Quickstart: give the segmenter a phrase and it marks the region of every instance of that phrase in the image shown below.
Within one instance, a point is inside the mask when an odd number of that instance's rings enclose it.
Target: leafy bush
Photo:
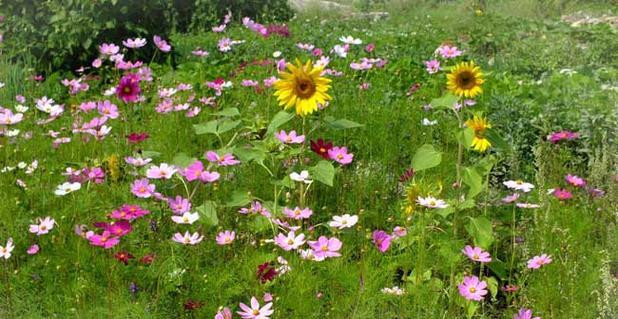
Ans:
[[[219,23],[222,16],[232,9],[234,19],[239,20],[246,16],[259,21],[274,21],[287,20],[292,16],[292,12],[285,0],[178,0],[171,1],[157,0],[139,0],[129,1],[107,0],[54,0],[41,2],[13,1],[0,0],[0,12],[6,19],[2,26],[6,44],[6,53],[15,58],[28,54],[34,55],[41,66],[49,69],[61,67],[73,69],[85,65],[89,65],[92,47],[101,42],[114,42],[118,44],[124,39],[138,36],[150,39],[154,34],[165,35],[175,32],[204,31]]]

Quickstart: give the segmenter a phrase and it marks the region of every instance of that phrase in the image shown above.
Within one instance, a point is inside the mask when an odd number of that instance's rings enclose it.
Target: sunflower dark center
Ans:
[[[468,90],[468,89],[472,89],[476,84],[476,78],[475,76],[472,72],[467,71],[461,72],[457,78],[457,84],[460,88]]]
[[[297,80],[295,89],[296,93],[296,95],[303,99],[307,99],[311,97],[315,93],[316,89],[316,86],[314,82],[309,79],[302,78]]]

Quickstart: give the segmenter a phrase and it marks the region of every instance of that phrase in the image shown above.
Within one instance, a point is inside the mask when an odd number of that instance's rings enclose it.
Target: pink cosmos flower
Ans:
[[[227,52],[231,50],[233,43],[233,41],[229,38],[223,38],[219,40],[217,45],[220,52]]]
[[[259,82],[255,81],[256,80],[245,79],[241,81],[241,86],[246,87],[257,87],[259,86]]]
[[[372,53],[375,49],[375,44],[371,43],[370,43],[366,45],[365,50],[368,53]]]
[[[44,219],[38,219],[39,223],[30,225],[29,230],[30,233],[33,233],[39,236],[46,234],[52,229],[54,228],[55,221],[53,218],[49,217],[45,217]]]
[[[270,217],[271,213],[258,201],[253,201],[250,206],[251,207],[244,207],[239,210],[239,213],[244,214],[254,214],[258,213],[266,217]]]
[[[488,252],[484,251],[479,247],[471,247],[470,245],[466,245],[462,251],[462,253],[466,255],[467,257],[473,261],[476,261],[482,263],[487,263],[491,262],[490,254]]]
[[[226,230],[226,231],[218,233],[215,240],[218,245],[230,245],[234,241],[236,233],[233,231]]]
[[[379,251],[383,253],[387,251],[389,249],[392,239],[392,238],[389,234],[384,231],[380,230],[377,230],[372,233],[373,242],[376,247]]]
[[[131,187],[131,191],[136,197],[143,198],[150,198],[153,194],[155,191],[155,187],[157,187],[153,184],[150,184],[148,178],[143,178],[145,179],[141,179],[134,181]]]
[[[287,236],[280,232],[274,239],[274,243],[286,251],[297,249],[302,246],[305,242],[305,235],[301,233],[296,237],[294,231],[290,231]]]
[[[111,56],[114,55],[118,53],[120,48],[116,45],[112,43],[109,44],[105,43],[104,43],[99,46],[99,52],[103,55]]]
[[[527,267],[530,269],[538,269],[547,264],[551,263],[552,261],[551,256],[550,256],[546,254],[543,254],[539,256],[535,256],[531,259],[527,261]]]
[[[91,65],[93,65],[91,66],[95,68],[99,68],[101,67],[103,62],[100,58],[96,58],[96,59],[92,61]]]
[[[340,147],[336,146],[328,150],[328,155],[330,159],[335,161],[341,164],[342,165],[346,165],[352,162],[353,158],[353,154],[352,153],[348,153],[348,151],[346,147]]]
[[[457,47],[453,46],[445,45],[441,45],[437,50],[437,51],[443,58],[448,59],[454,58],[461,55],[463,52],[459,50],[458,49]]]
[[[576,187],[582,187],[586,185],[586,183],[584,179],[579,177],[575,175],[568,174],[565,178],[568,183]]]
[[[198,48],[199,49],[194,50],[191,52],[194,56],[201,57],[207,57],[209,54],[210,53],[206,51]]]
[[[458,285],[460,295],[469,300],[481,301],[488,292],[486,289],[487,285],[486,281],[480,281],[478,277],[474,276],[465,276],[462,284]]]
[[[273,299],[273,297],[271,293],[267,292],[266,292],[263,297],[264,298],[262,298],[264,302],[271,302]]]
[[[218,172],[213,172],[205,171],[202,162],[198,160],[191,164],[186,169],[182,171],[182,175],[189,181],[199,180],[204,183],[213,182],[219,179],[220,175]]]
[[[297,220],[310,218],[313,213],[311,209],[307,208],[302,209],[296,206],[293,210],[286,207],[284,207],[283,212],[287,217],[292,218]]]
[[[433,60],[423,62],[425,63],[426,69],[429,74],[433,74],[437,73],[440,69],[440,62],[437,60],[433,59]]]
[[[88,239],[91,245],[96,246],[102,247],[106,249],[109,249],[113,247],[119,243],[119,238],[114,236],[108,231],[103,231],[103,233],[99,235],[100,234],[94,234],[90,235],[87,239]]]
[[[130,48],[140,48],[146,45],[147,42],[146,39],[142,38],[136,38],[132,39],[130,38],[123,41],[122,42],[125,47]]]
[[[240,161],[236,160],[234,156],[232,154],[228,153],[221,156],[219,156],[216,152],[212,151],[208,151],[205,155],[206,158],[209,162],[216,163],[220,166],[230,166],[240,164]]]
[[[180,233],[175,233],[172,239],[172,240],[179,243],[186,245],[195,245],[202,241],[204,236],[200,236],[200,234],[196,232],[192,234],[190,234],[187,230],[184,235]]]
[[[99,226],[110,233],[115,236],[120,237],[124,236],[132,232],[133,229],[129,221],[123,220],[113,222],[109,223],[96,223],[95,226],[99,227]]]
[[[258,301],[255,297],[251,297],[251,308],[243,303],[240,303],[239,306],[242,310],[236,312],[244,319],[269,319],[274,312],[271,308],[272,308],[272,302],[268,303],[260,308],[260,305]]]
[[[338,257],[342,255],[338,252],[342,246],[342,242],[338,239],[334,237],[328,238],[325,236],[320,236],[317,241],[309,241],[308,244],[313,250],[313,254],[316,260],[322,260],[326,258],[333,257]]]
[[[517,200],[520,196],[518,193],[514,193],[514,194],[509,195],[503,198],[502,201],[502,202],[507,203],[511,203]]]
[[[27,250],[27,254],[32,255],[33,255],[37,254],[40,250],[40,249],[39,245],[35,244],[32,244]]]
[[[273,76],[270,77],[265,79],[263,79],[263,83],[265,87],[272,87],[272,86],[277,80],[277,78]]]
[[[171,217],[171,218],[175,223],[180,224],[192,224],[199,219],[199,215],[197,212],[193,213],[187,212],[183,212],[182,216],[176,215]]]
[[[190,211],[192,206],[189,200],[178,195],[173,199],[171,198],[167,199],[168,205],[172,211],[176,214],[180,215],[186,212]]]
[[[147,158],[135,157],[127,156],[129,157],[125,157],[125,162],[133,166],[137,167],[141,167],[146,165],[150,163],[152,160],[151,158]]]
[[[555,188],[552,193],[557,199],[562,201],[565,200],[571,199],[573,197],[572,193],[565,189]]]
[[[120,80],[119,84],[116,88],[116,94],[118,98],[122,100],[126,103],[138,101],[139,95],[141,92],[140,85],[139,87],[140,76],[135,74],[130,73],[123,76]]]
[[[303,135],[297,135],[296,131],[294,130],[293,130],[288,133],[287,133],[283,130],[279,131],[281,132],[275,133],[276,138],[283,143],[288,144],[299,144],[304,142],[305,140],[305,136]]]
[[[397,226],[393,229],[392,237],[393,236],[398,237],[405,237],[407,234],[407,230],[405,227]]]
[[[215,319],[232,319],[233,314],[232,314],[231,310],[227,307],[224,308],[224,309],[218,312],[217,313],[214,318]]]
[[[532,310],[521,308],[517,314],[512,318],[515,319],[541,319],[541,317],[532,317]]]
[[[537,204],[530,203],[524,202],[526,203],[516,203],[516,207],[520,208],[531,209],[538,208],[541,206]]]
[[[170,179],[177,171],[177,170],[172,164],[171,166],[166,163],[163,163],[158,166],[151,166],[146,172],[146,176],[150,179]]]
[[[118,109],[116,105],[107,100],[105,100],[105,101],[97,103],[97,109],[98,111],[101,116],[109,118],[114,119],[118,118],[119,114]]]
[[[158,49],[162,51],[163,52],[169,52],[171,51],[171,47],[166,40],[164,40],[160,37],[157,35],[156,34],[153,38],[153,40]]]

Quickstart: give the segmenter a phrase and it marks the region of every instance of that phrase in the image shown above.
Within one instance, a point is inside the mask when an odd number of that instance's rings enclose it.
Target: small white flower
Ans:
[[[333,216],[333,221],[330,221],[329,224],[330,227],[341,229],[353,227],[358,221],[358,215],[353,215],[345,214],[341,216]]]
[[[514,180],[504,181],[503,183],[505,186],[511,189],[520,190],[524,192],[529,192],[535,187],[533,184],[521,181],[522,180],[512,181]]]
[[[293,181],[302,182],[306,184],[308,184],[312,183],[312,180],[308,178],[310,178],[309,173],[307,170],[304,170],[299,173],[293,172],[290,175],[290,177]]]
[[[356,39],[351,36],[348,36],[346,37],[343,36],[339,38],[340,41],[346,44],[351,44],[358,45],[362,44],[362,40],[358,38],[356,38]]]
[[[19,135],[20,131],[19,129],[14,129],[12,130],[7,130],[5,133],[6,136],[9,137],[15,137]]]
[[[74,183],[66,182],[57,187],[57,189],[53,192],[58,196],[63,196],[70,193],[78,190],[81,188],[81,184],[77,182]]]
[[[422,125],[427,126],[432,126],[437,124],[437,120],[434,120],[432,121],[426,118],[425,117],[422,121]]]
[[[192,224],[199,219],[199,215],[196,211],[195,213],[186,212],[181,216],[177,216],[179,215],[173,216],[171,217],[174,222],[178,224]]]
[[[277,51],[273,52],[272,56],[275,58],[279,58],[282,54],[282,52],[280,51]]]
[[[419,204],[428,208],[435,208],[442,209],[448,207],[448,205],[444,200],[433,198],[435,197],[429,196],[428,196],[424,198],[419,196],[417,200]]]
[[[25,113],[29,108],[25,106],[20,104],[21,105],[16,105],[15,107],[15,111],[19,113]]]

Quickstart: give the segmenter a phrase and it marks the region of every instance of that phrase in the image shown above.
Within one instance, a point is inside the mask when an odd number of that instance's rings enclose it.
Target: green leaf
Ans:
[[[452,108],[454,105],[459,99],[458,97],[449,93],[448,93],[443,96],[439,98],[432,99],[431,103],[430,104],[435,108]]]
[[[214,113],[213,114],[213,115],[226,117],[230,117],[239,116],[240,114],[239,110],[236,108],[226,108]]]
[[[494,298],[495,300],[498,290],[498,281],[493,277],[486,277],[484,278],[487,283],[488,289],[489,290],[493,300]]]
[[[233,153],[238,156],[239,160],[243,162],[249,162],[251,161],[262,162],[266,159],[267,153],[260,148],[254,147],[238,147],[234,149]]]
[[[160,156],[161,154],[160,152],[152,151],[142,151],[141,156],[144,158],[151,158]]]
[[[267,217],[260,215],[258,215],[253,218],[252,217],[252,221],[248,223],[251,230],[256,233],[262,233],[267,231],[271,229],[271,223]]]
[[[217,128],[217,133],[220,134],[224,133],[231,130],[239,125],[242,121],[240,120],[233,121],[231,120],[222,120],[224,121],[220,122]]]
[[[334,119],[333,117],[329,116],[325,118],[326,123],[332,128],[338,130],[354,128],[363,127],[364,125],[358,123],[350,120],[344,119]]]
[[[181,152],[182,153],[177,153],[172,160],[172,164],[182,168],[185,168],[197,160],[195,157],[190,156],[185,153]]]
[[[474,245],[482,248],[488,250],[494,240],[492,225],[490,221],[486,218],[481,216],[482,217],[470,218],[470,222],[466,225],[466,229],[473,239]]]
[[[441,209],[435,209],[436,213],[444,218],[448,217],[450,215],[455,212],[455,210],[453,206],[448,206],[448,207]]]
[[[506,279],[508,275],[506,269],[505,263],[492,257],[492,261],[491,262],[487,264],[489,269],[496,275],[501,279]]]
[[[266,134],[267,138],[268,137],[272,136],[278,128],[289,121],[295,117],[294,113],[290,113],[283,111],[279,111],[273,118],[268,126]]]
[[[226,206],[231,207],[238,207],[246,205],[251,202],[251,199],[247,191],[236,190],[232,195],[232,197],[226,204]]]
[[[468,167],[464,167],[462,174],[462,181],[469,187],[468,196],[469,198],[473,198],[481,192],[483,187],[483,179],[481,175],[477,171],[475,168]]]
[[[206,123],[193,125],[196,134],[200,135],[205,134],[216,134],[217,132],[218,120],[213,120]]]
[[[322,160],[316,164],[316,166],[310,168],[309,170],[312,178],[332,187],[335,173],[335,169],[332,163],[328,161]]]
[[[200,213],[200,222],[203,224],[210,226],[217,226],[219,222],[216,212],[215,203],[211,201],[206,201],[205,203],[195,209]]]
[[[485,133],[485,137],[488,139],[494,149],[502,151],[509,152],[511,152],[512,151],[511,146],[494,130],[487,130]]]
[[[436,151],[433,146],[429,144],[425,144],[418,149],[415,154],[412,160],[412,167],[415,171],[419,171],[437,166],[441,163],[442,156],[440,152]]]

